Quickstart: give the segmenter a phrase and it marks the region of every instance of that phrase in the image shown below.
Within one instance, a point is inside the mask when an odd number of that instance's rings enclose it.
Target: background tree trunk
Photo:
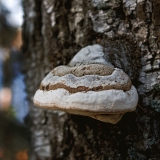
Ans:
[[[100,160],[105,159],[112,160],[149,160],[159,160],[160,156],[160,103],[159,99],[160,81],[160,53],[159,49],[160,39],[160,1],[158,0],[40,0],[28,0],[23,2],[25,11],[23,30],[23,41],[24,39],[23,51],[25,59],[26,83],[30,106],[30,114],[31,122],[30,124],[32,136],[33,150],[36,155],[35,160],[67,159],[71,160],[78,159],[87,159]],[[130,77],[139,94],[139,105],[142,107],[137,107],[136,112],[126,113],[120,122],[115,125],[102,122],[86,117],[59,112],[42,110],[33,106],[32,99],[36,90],[37,90],[41,81],[48,72],[54,67],[60,65],[66,65],[77,52],[82,48],[88,45],[97,43],[102,44],[105,54],[109,54],[109,58],[114,66],[123,69]]]

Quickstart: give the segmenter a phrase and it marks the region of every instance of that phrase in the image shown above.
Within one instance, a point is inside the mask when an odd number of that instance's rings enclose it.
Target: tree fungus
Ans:
[[[135,88],[132,84],[127,74],[124,73],[121,69],[115,68],[112,65],[104,54],[102,46],[97,44],[90,46],[88,46],[79,51],[71,61],[68,66],[59,66],[53,69],[42,81],[39,88],[36,93],[34,97],[34,104],[39,107],[46,109],[51,109],[68,112],[68,113],[87,116],[94,118],[101,121],[110,123],[114,124],[118,122],[126,112],[134,111],[137,105],[138,101],[138,96],[137,92]]]

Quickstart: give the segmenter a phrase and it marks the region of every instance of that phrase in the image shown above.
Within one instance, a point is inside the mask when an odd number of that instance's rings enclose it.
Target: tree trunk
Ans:
[[[112,160],[158,160],[160,157],[160,93],[160,52],[159,48],[160,42],[160,1],[158,0],[40,0],[28,0],[23,2],[25,15],[24,14],[23,36],[24,44],[22,49],[25,57],[26,87],[28,93],[30,108],[30,115],[31,121],[30,125],[32,136],[32,145],[36,160],[69,159],[69,160],[86,159],[100,160],[105,159]],[[121,120],[115,125],[98,121],[87,117],[52,111],[39,109],[34,106],[32,100],[35,92],[38,88],[41,81],[50,70],[55,66],[68,64],[72,57],[83,47],[98,43],[104,47],[105,54],[108,55],[111,62],[115,67],[123,69],[130,77],[134,86],[137,88],[139,96],[139,104],[135,112],[125,114]]]

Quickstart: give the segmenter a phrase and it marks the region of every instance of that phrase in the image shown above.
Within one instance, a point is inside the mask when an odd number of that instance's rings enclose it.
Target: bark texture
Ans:
[[[159,48],[160,42],[160,0],[40,0],[26,0],[23,2],[25,15],[24,17],[25,21],[23,27],[23,36],[24,44],[22,49],[25,57],[26,83],[30,106],[30,114],[31,122],[30,124],[32,136],[33,150],[36,155],[34,159],[38,160],[69,159],[69,160],[86,159],[100,160],[105,159],[112,160],[159,160],[160,156],[160,99],[160,52]],[[43,78],[52,68],[62,64],[66,65],[76,53],[83,47],[97,43],[102,44],[105,53],[115,67],[123,69],[130,77],[139,94],[139,106],[135,112],[125,114],[120,122],[115,125],[105,123],[86,117],[59,112],[42,110],[33,106],[32,98],[40,83]]]

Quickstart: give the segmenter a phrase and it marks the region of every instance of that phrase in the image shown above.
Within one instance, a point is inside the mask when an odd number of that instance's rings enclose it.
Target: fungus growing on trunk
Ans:
[[[39,107],[47,109],[52,109],[61,111],[65,111],[72,114],[82,115],[91,117],[101,121],[110,123],[114,124],[118,122],[122,117],[124,113],[134,111],[137,105],[138,101],[138,96],[137,92],[135,88],[132,84],[129,78],[122,70],[117,68],[113,68],[111,64],[105,58],[101,45],[92,45],[84,48],[73,58],[68,66],[61,66],[57,67],[50,72],[42,81],[39,88],[36,93],[34,97],[34,104]]]

